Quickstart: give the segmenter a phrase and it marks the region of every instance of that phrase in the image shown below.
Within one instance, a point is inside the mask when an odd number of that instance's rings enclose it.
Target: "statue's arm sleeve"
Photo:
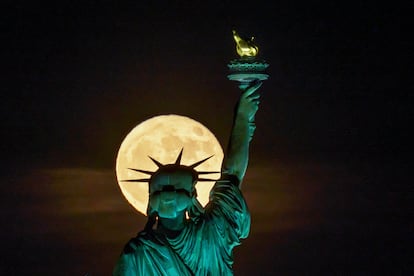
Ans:
[[[239,183],[238,177],[234,175],[223,175],[221,179],[215,184],[210,194],[210,201],[206,208],[207,214],[214,223],[217,231],[223,241],[233,247],[240,244],[240,239],[246,238],[248,236],[250,229],[250,214],[246,202],[238,185]]]

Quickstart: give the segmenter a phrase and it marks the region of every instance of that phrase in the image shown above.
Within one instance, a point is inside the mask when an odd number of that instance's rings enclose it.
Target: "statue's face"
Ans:
[[[150,198],[149,203],[153,210],[157,212],[160,217],[165,218],[176,218],[182,211],[186,210],[191,203],[191,199],[193,186],[191,173],[179,171],[175,172],[156,175],[152,180],[150,187]]]

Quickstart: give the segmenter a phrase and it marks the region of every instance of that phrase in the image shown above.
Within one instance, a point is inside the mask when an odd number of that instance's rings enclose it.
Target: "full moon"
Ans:
[[[188,117],[176,115],[164,115],[151,118],[137,125],[124,139],[119,149],[116,161],[116,172],[118,183],[123,194],[127,200],[135,209],[146,215],[148,200],[148,183],[138,182],[125,182],[121,180],[133,179],[148,178],[148,175],[128,169],[128,168],[141,169],[151,171],[155,171],[159,168],[150,160],[149,156],[164,164],[174,163],[181,149],[183,149],[181,164],[186,165],[191,165],[197,162],[212,155],[214,156],[195,168],[198,171],[220,171],[222,162],[224,155],[220,144],[212,132],[202,124]],[[215,182],[201,182],[196,184],[198,199],[203,206],[207,204],[210,191]],[[219,179],[220,173],[203,176],[214,179]]]

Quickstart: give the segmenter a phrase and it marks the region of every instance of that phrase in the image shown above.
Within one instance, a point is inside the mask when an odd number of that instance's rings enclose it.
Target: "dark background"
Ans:
[[[172,1],[168,2],[110,1],[65,1],[49,2],[10,1],[3,4],[1,23],[2,88],[0,106],[2,141],[1,196],[2,242],[0,274],[21,275],[109,275],[125,242],[144,226],[145,218],[128,206],[118,189],[114,173],[115,156],[123,138],[137,123],[156,115],[173,113],[192,117],[210,128],[225,148],[231,125],[233,107],[239,94],[236,85],[226,79],[228,62],[236,57],[231,31],[234,27],[244,36],[254,35],[260,49],[260,57],[269,62],[270,79],[263,85],[261,107],[256,118],[257,130],[252,144],[250,165],[243,188],[252,213],[253,221],[251,236],[235,252],[235,275],[368,274],[387,271],[396,274],[412,274],[413,219],[412,144],[412,65],[411,61],[412,31],[409,27],[412,5],[399,6],[395,3],[318,1],[274,3],[270,1],[239,2],[229,1]]]

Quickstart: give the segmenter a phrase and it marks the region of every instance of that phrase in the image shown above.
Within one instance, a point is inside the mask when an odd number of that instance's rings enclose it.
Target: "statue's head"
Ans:
[[[189,166],[181,165],[181,159],[183,151],[182,149],[175,162],[176,163],[164,165],[150,156],[150,159],[158,166],[158,170],[153,172],[139,169],[129,169],[150,175],[151,177],[147,179],[137,179],[123,180],[130,182],[149,182],[149,199],[147,213],[149,217],[157,216],[163,218],[174,218],[186,211],[191,218],[201,211],[202,208],[196,197],[197,195],[195,185],[197,182],[208,181],[217,181],[213,179],[199,178],[199,174],[209,174],[218,172],[205,172],[197,171],[195,168],[213,156],[208,157]]]
[[[157,213],[159,217],[168,218],[173,218],[184,211],[188,210],[192,203],[192,201],[196,196],[195,184],[198,178],[197,173],[193,169],[178,165],[173,164],[162,167],[152,176],[149,182],[149,210]]]

